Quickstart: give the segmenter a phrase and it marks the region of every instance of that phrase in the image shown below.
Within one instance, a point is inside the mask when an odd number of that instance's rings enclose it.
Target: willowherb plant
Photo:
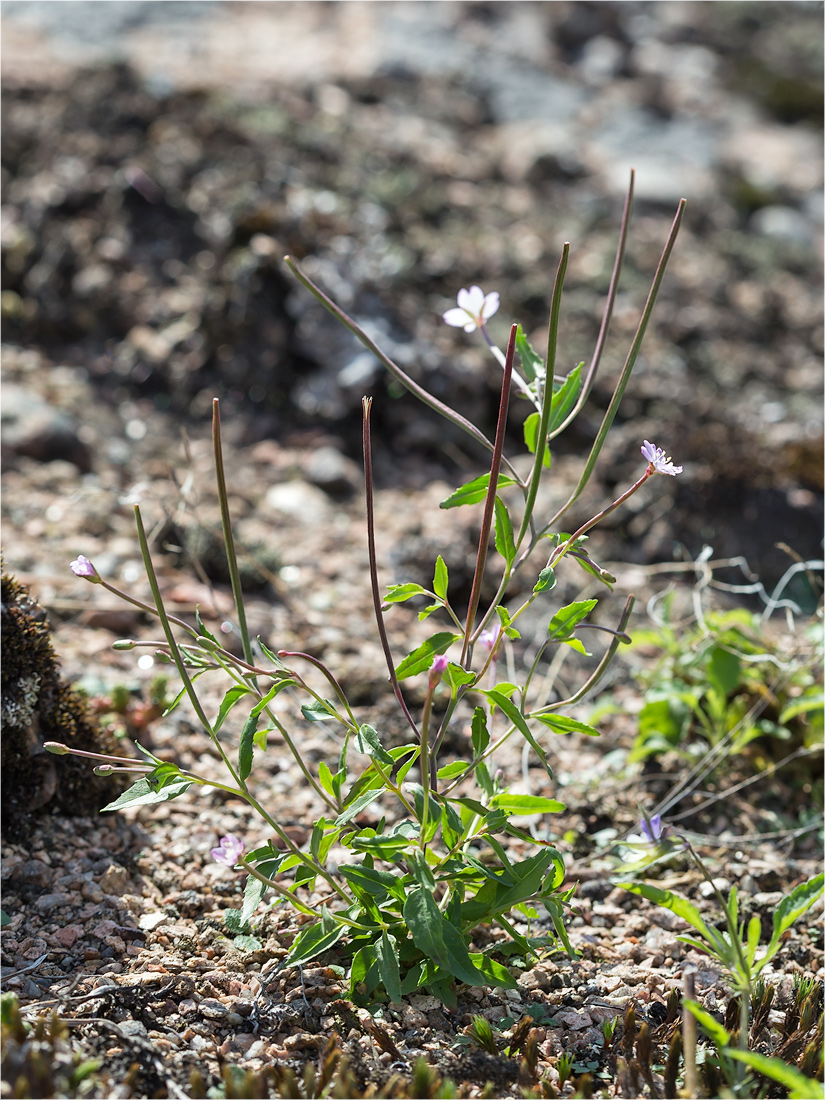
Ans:
[[[236,931],[245,928],[267,893],[312,919],[296,936],[282,965],[303,964],[333,947],[350,958],[350,991],[371,999],[380,988],[392,1002],[422,986],[448,1004],[456,1003],[452,982],[513,988],[515,981],[506,965],[472,943],[475,928],[497,924],[520,957],[529,958],[548,940],[530,937],[529,924],[542,905],[561,945],[572,951],[564,928],[564,863],[560,852],[513,824],[513,816],[558,813],[565,808],[555,799],[509,792],[493,765],[499,748],[515,735],[524,739],[553,779],[541,733],[596,735],[596,730],[562,712],[596,685],[623,640],[633,601],[627,599],[603,656],[582,686],[568,698],[548,703],[532,683],[543,651],[563,644],[587,654],[578,634],[598,601],[580,600],[549,612],[546,640],[524,676],[516,683],[497,679],[497,660],[505,644],[519,637],[518,620],[536,600],[547,600],[565,558],[612,590],[614,579],[586,550],[587,532],[655,475],[681,472],[659,447],[645,440],[640,449],[645,465],[639,480],[571,534],[558,527],[589,481],[633,369],[680,225],[685,202],[679,204],[630,350],[577,485],[554,516],[537,515],[539,481],[548,473],[550,443],[576,419],[592,388],[609,328],[627,237],[634,190],[631,178],[605,310],[591,363],[556,374],[559,315],[569,247],[564,245],[553,288],[546,355],[540,356],[514,323],[504,353],[490,339],[485,325],[498,309],[498,296],[473,287],[458,294],[458,306],[444,314],[446,323],[482,333],[503,372],[497,430],[493,440],[410,378],[288,258],[289,270],[376,356],[396,380],[490,451],[490,468],[451,494],[441,507],[483,505],[475,572],[467,608],[453,606],[447,562],[438,555],[430,591],[415,582],[380,586],[375,546],[369,398],[363,401],[363,438],[371,596],[392,689],[409,729],[408,743],[388,748],[378,730],[357,720],[335,673],[311,654],[271,649],[247,631],[223,466],[218,401],[213,405],[213,445],[225,545],[244,657],[228,652],[197,616],[194,625],[166,613],[138,506],[134,510],[153,606],[114,588],[82,554],[72,564],[73,571],[159,618],[163,642],[117,641],[116,649],[150,646],[175,665],[183,687],[169,710],[186,697],[222,759],[228,781],[218,782],[159,759],[138,745],[141,762],[128,757],[95,758],[98,772],[139,772],[135,783],[106,809],[161,803],[194,786],[214,786],[244,800],[263,822],[272,839],[248,851],[239,837],[225,836],[211,855],[247,874],[242,911],[233,918]],[[269,734],[280,737],[325,808],[304,848],[293,842],[252,782],[254,756],[265,751]],[[446,626],[398,660],[391,651],[383,617],[387,608],[420,595],[430,600],[418,617],[441,616]],[[300,738],[272,704],[284,692],[302,719],[337,727],[341,737],[335,758],[312,766],[301,753]],[[532,456],[530,474],[521,478],[503,448],[512,383],[534,408],[524,423],[524,442]],[[465,758],[440,766],[438,753],[461,700],[475,702]],[[207,715],[195,682],[206,673],[218,673],[230,682],[216,715]],[[486,606],[480,600],[491,538],[503,569],[497,592]],[[405,678],[428,676],[421,718],[413,717],[401,686]],[[513,576],[527,571],[532,579],[530,594],[517,605],[506,603]],[[513,514],[499,493],[511,485],[523,496],[519,514]],[[529,845],[533,854],[514,860],[504,844],[509,836]],[[307,664],[328,684],[322,693],[300,672]],[[480,844],[493,850],[495,862],[482,862],[476,853]],[[365,811],[380,800],[369,826],[359,824]],[[235,738],[228,731],[246,707],[247,713]],[[388,799],[395,803],[391,825],[383,814]],[[523,917],[529,923],[527,936],[513,925]]]

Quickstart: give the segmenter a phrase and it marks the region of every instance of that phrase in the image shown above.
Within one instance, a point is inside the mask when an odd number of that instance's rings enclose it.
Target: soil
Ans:
[[[637,166],[638,192],[622,286],[602,370],[585,414],[559,442],[541,508],[551,509],[572,489],[611,395],[681,193],[690,204],[638,365],[590,487],[569,517],[579,524],[640,476],[639,443],[652,438],[686,468],[681,478],[657,478],[592,536],[593,556],[619,578],[596,612],[613,625],[630,591],[641,609],[672,584],[688,606],[705,573],[692,563],[712,545],[715,582],[761,582],[763,594],[714,591],[713,601],[761,603],[795,561],[820,557],[822,494],[820,7],[806,4],[105,5],[133,22],[93,28],[70,3],[63,24],[34,4],[4,6],[3,259],[4,374],[3,461],[4,564],[46,607],[65,677],[102,701],[124,684],[131,708],[106,719],[159,755],[218,779],[219,763],[184,705],[161,719],[148,710],[160,668],[111,648],[115,638],[158,638],[152,619],[71,574],[67,563],[83,553],[110,582],[149,600],[134,531],[133,504],[140,504],[168,608],[235,637],[208,438],[211,400],[220,397],[231,508],[240,547],[250,632],[271,647],[310,652],[334,669],[360,716],[400,743],[405,731],[390,696],[368,592],[360,445],[360,396],[371,392],[380,580],[430,583],[436,554],[445,556],[458,605],[468,600],[478,536],[476,509],[438,509],[454,486],[483,471],[483,451],[401,392],[282,267],[287,251],[418,381],[492,435],[500,373],[480,342],[440,321],[459,288],[476,283],[503,296],[490,330],[500,341],[515,317],[539,348],[561,242],[572,241],[560,347],[562,373],[592,353],[611,267],[629,164]],[[208,855],[227,832],[262,842],[242,805],[218,791],[97,818],[34,814],[3,840],[3,979],[31,1019],[55,1006],[71,1030],[54,1044],[49,1095],[68,1095],[71,1051],[102,1060],[90,1096],[203,1096],[229,1073],[226,1095],[268,1095],[262,1073],[320,1063],[333,1030],[349,1067],[345,1096],[410,1078],[419,1055],[470,1095],[517,1096],[542,1077],[556,1083],[563,1050],[610,1095],[654,1095],[676,1023],[673,999],[694,964],[699,1000],[722,1020],[730,993],[709,960],[677,939],[685,925],[620,888],[615,843],[638,822],[638,808],[665,804],[686,772],[682,759],[628,765],[641,699],[630,664],[621,662],[596,695],[569,712],[583,721],[610,698],[598,738],[553,743],[554,783],[508,744],[497,762],[519,789],[560,798],[568,808],[546,828],[578,885],[568,928],[577,959],[553,949],[507,994],[460,986],[453,1011],[423,992],[373,1014],[350,1002],[334,953],[302,970],[279,968],[300,920],[276,907],[254,931],[260,946],[241,951],[222,919],[241,903],[243,881]],[[815,757],[702,807],[707,791],[686,796],[678,807],[723,891],[734,884],[767,922],[782,893],[819,870]],[[269,809],[301,844],[321,811],[282,744],[274,738],[253,773]],[[820,973],[822,936],[810,914],[793,929],[767,976],[777,994],[757,1049],[774,1050],[792,1004],[794,977]],[[656,879],[720,918],[700,876],[677,854]],[[406,653],[435,629],[399,605],[386,618],[393,652]],[[797,623],[817,604],[817,580],[808,569],[781,592],[798,601]],[[302,749],[312,762],[337,749],[325,725],[301,725]],[[715,774],[710,793],[725,792],[760,769],[749,754]],[[476,1014],[492,1022],[498,1054],[485,1053],[465,1032]],[[582,682],[587,668],[573,655],[560,671],[559,691]],[[559,604],[592,594],[566,574],[553,594]],[[514,402],[506,450],[521,454],[522,404]],[[513,654],[518,667],[547,626],[536,619]],[[461,755],[468,713],[459,715],[444,752]],[[13,1045],[3,1081],[34,1071]],[[652,1058],[641,1049],[628,1006],[653,1037]],[[223,687],[201,679],[207,711],[218,708]],[[533,1019],[535,1063],[525,1062],[526,1017]],[[287,33],[291,44],[275,80],[271,60]],[[410,706],[421,708],[424,687],[411,680]],[[605,1042],[603,1022],[619,1016],[615,1040]],[[253,1075],[242,1087],[230,1067]]]

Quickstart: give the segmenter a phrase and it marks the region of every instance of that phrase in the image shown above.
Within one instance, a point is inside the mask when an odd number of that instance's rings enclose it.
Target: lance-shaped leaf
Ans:
[[[386,930],[382,930],[381,937],[374,943],[375,955],[382,982],[391,1002],[396,1005],[402,999],[397,941],[394,937],[390,937]]]
[[[433,592],[441,599],[446,599],[449,579],[447,566],[440,554],[436,562],[433,583]]]
[[[550,417],[548,425],[548,437],[552,435],[563,423],[575,405],[582,388],[582,381],[581,374],[584,363],[580,363],[570,372],[564,382],[553,395],[552,399]]]
[[[545,362],[532,346],[523,331],[521,324],[518,324],[516,335],[516,347],[521,360],[524,375],[528,382],[534,381],[536,377],[543,378],[545,373]]]
[[[447,509],[463,505],[475,504],[485,499],[490,477],[488,472],[461,486],[440,504],[441,509]],[[500,474],[496,486],[498,490],[508,486],[517,484],[516,479],[504,474]]]
[[[251,771],[255,741],[255,737],[261,712],[277,694],[293,681],[287,680],[280,680],[272,686],[266,694],[253,708],[241,732],[238,754],[238,770],[240,779],[245,782]]]
[[[570,638],[576,625],[588,615],[598,603],[598,599],[589,599],[572,603],[561,608],[553,617],[548,626],[548,637],[550,641],[563,641]]]
[[[542,764],[548,773],[549,777],[553,777],[552,770],[547,761],[546,752],[535,739],[524,716],[515,704],[499,690],[491,689],[483,692],[488,698],[500,708],[513,725],[515,725],[537,754]]]
[[[468,949],[460,932],[441,913],[431,893],[427,890],[419,887],[409,894],[404,906],[404,917],[416,947],[427,957],[454,977],[472,986],[488,984],[488,978],[470,959]]]
[[[495,543],[497,551],[504,559],[509,570],[515,558],[516,550],[514,539],[513,526],[506,506],[499,496],[495,497]]]
[[[403,659],[396,669],[396,674],[399,680],[427,671],[431,666],[435,656],[443,654],[462,636],[446,632],[440,632],[435,634]]]

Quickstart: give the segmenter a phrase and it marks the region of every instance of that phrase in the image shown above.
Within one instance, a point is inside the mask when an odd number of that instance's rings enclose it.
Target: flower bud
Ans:
[[[43,747],[49,752],[55,755],[67,755],[70,751],[68,747],[61,743],[48,741],[44,743]]]

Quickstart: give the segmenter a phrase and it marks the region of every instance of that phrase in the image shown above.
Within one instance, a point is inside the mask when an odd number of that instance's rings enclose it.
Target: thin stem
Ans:
[[[576,404],[565,420],[548,435],[551,440],[561,434],[579,414],[588,397],[595,379],[608,334],[624,259],[633,204],[635,177],[635,170],[631,169],[630,180],[625,202],[620,228],[618,245],[599,333],[591,362]]]
[[[519,548],[530,526],[543,469],[552,404],[553,386],[546,384],[539,426],[536,437],[536,446],[533,467],[528,486],[524,513],[516,544]],[[558,337],[561,295],[569,257],[569,243],[565,243],[563,248],[554,282],[548,331],[548,340],[545,370],[545,377],[550,380],[555,372]]]
[[[588,482],[618,409],[641,347],[679,229],[686,203],[684,199],[680,202],[655,274],[653,282],[633,341],[612,397],[587,460],[579,482],[566,502],[546,524],[543,530],[548,530],[567,510],[581,494]]]
[[[134,509],[139,541],[145,569],[155,603],[156,611],[164,631],[169,649],[188,697],[199,720],[208,733],[233,779],[242,790],[246,790],[245,785],[233,767],[219,739],[215,733],[204,711],[188,673],[163,603],[142,520],[139,505],[135,505]]]
[[[517,370],[513,369],[512,376],[513,381],[522,394],[529,398],[538,411],[540,409],[540,401],[537,395]],[[479,328],[492,353],[501,367],[504,368],[506,364],[506,357],[492,340],[488,333],[483,323]]]
[[[361,343],[373,354],[400,383],[422,402],[466,432],[488,450],[493,451],[493,445],[475,425],[440,401],[418,384],[384,353],[372,339],[304,273],[290,257],[286,256],[283,261],[296,277],[318,300],[331,313],[358,338]],[[516,479],[517,475],[505,459],[506,464]]]
[[[245,661],[251,666],[253,658],[246,618],[230,514],[221,440],[219,399],[215,398],[213,402],[213,450],[226,558],[235,605]]]
[[[429,746],[429,725],[435,688],[440,679],[440,673],[437,677],[431,673],[429,680],[427,693],[422,716],[419,766],[423,791],[423,802],[420,822],[419,841],[419,846],[423,853],[426,848],[426,833],[429,815],[429,802],[431,786]]]
[[[419,731],[404,699],[395,671],[383,616],[378,577],[375,541],[372,460],[369,421],[372,399],[365,396],[362,400],[363,414],[362,425],[368,546],[370,579],[375,618],[394,693],[407,720],[416,737],[420,737]]]
[[[331,671],[318,659],[306,653],[299,651],[278,650],[278,657],[296,657],[305,660],[321,671],[333,689],[346,710],[355,732],[358,728],[358,723],[351,709],[343,689]],[[307,687],[308,692],[312,690]]]
[[[517,325],[512,325],[510,333],[502,383],[496,435],[482,521],[475,569],[467,615],[460,664],[464,667],[470,644],[474,621],[480,599],[483,576],[488,550],[503,450],[509,404],[510,388],[515,353]]]

